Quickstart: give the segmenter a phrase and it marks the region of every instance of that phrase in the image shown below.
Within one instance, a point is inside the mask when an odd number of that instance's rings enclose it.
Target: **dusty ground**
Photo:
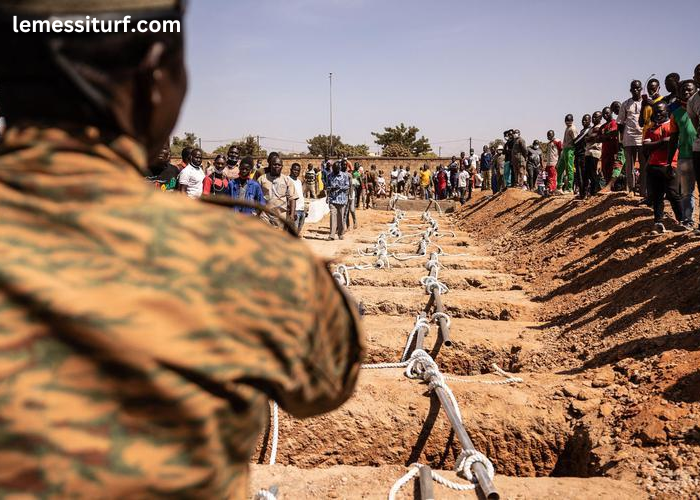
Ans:
[[[540,352],[521,359],[524,370],[585,376],[594,382],[598,372],[608,378],[599,410],[603,415],[602,422],[591,422],[587,414],[577,419],[597,439],[591,443],[593,456],[599,468],[614,477],[639,478],[650,492],[661,498],[676,496],[697,498],[700,487],[700,326],[700,243],[677,231],[653,238],[649,233],[652,221],[651,210],[638,206],[637,199],[621,194],[603,195],[582,203],[563,196],[546,199],[513,190],[492,198],[484,198],[458,212],[455,220],[499,262],[499,268],[522,278],[534,301],[540,304],[537,317],[543,324]],[[562,392],[558,397],[573,400]]]
[[[526,383],[513,386],[450,383],[465,415],[465,424],[477,447],[492,459],[499,475],[495,482],[505,498],[596,498],[615,490],[615,498],[644,498],[644,491],[657,498],[690,498],[700,490],[698,482],[698,390],[698,310],[697,265],[693,258],[699,246],[676,234],[654,238],[645,235],[638,217],[649,214],[630,199],[611,196],[580,204],[565,198],[543,200],[525,193],[512,191],[493,198],[479,198],[452,216],[440,216],[441,229],[456,232],[436,241],[451,256],[442,258],[441,280],[451,288],[443,303],[453,318],[451,348],[432,349],[443,372],[476,380],[492,380],[491,363],[519,373]],[[408,465],[417,460],[439,469],[450,469],[459,450],[443,414],[422,384],[403,378],[401,370],[364,371],[355,397],[334,414],[301,422],[281,415],[278,463],[301,468],[256,467],[253,478],[253,488],[279,484],[284,498],[382,498]],[[351,271],[351,291],[364,305],[370,362],[398,361],[415,317],[425,306],[428,297],[418,281],[426,274],[424,258],[393,262],[390,270]],[[343,241],[327,242],[327,226],[311,227],[305,238],[318,254],[346,264],[369,264],[375,259],[358,255],[357,249],[369,249],[394,215],[383,211],[358,211],[361,229],[349,233]],[[420,231],[417,212],[409,212],[405,232]],[[391,250],[408,256],[417,250],[409,241]],[[262,464],[270,454],[263,441],[255,458]],[[433,346],[437,331],[432,328],[426,344]],[[442,499],[448,490],[439,487],[435,494]],[[622,483],[594,476],[608,476]]]

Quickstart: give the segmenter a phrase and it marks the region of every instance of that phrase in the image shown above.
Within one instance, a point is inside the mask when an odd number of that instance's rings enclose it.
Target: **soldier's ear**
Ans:
[[[161,42],[157,42],[152,44],[145,56],[140,65],[140,73],[150,81],[150,101],[153,107],[160,105],[163,101],[162,86],[164,77],[164,73],[162,69],[163,58],[165,51],[165,45]]]

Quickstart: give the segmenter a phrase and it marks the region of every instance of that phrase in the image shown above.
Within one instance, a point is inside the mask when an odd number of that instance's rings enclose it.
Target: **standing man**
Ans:
[[[577,184],[579,197],[583,199],[586,195],[582,196],[583,190],[583,180],[585,173],[585,166],[586,148],[587,144],[586,139],[591,130],[591,114],[585,114],[582,118],[582,129],[581,131],[574,140],[575,168],[575,181]]]
[[[601,124],[602,118],[602,113],[597,111],[592,115],[592,127],[586,138],[586,147],[585,168],[580,198],[584,199],[589,196],[597,194],[600,188],[598,177],[599,162],[602,154]]]
[[[513,141],[511,157],[511,168],[515,175],[516,181],[514,186],[521,190],[525,186],[525,182],[527,162],[527,145],[524,139],[521,137],[520,130],[517,129],[513,131]]]
[[[632,193],[636,188],[635,170],[635,164],[640,159],[643,132],[640,123],[640,119],[642,107],[642,82],[638,80],[632,80],[630,87],[631,98],[623,102],[617,119],[620,132],[625,153],[625,172],[627,184],[627,190]],[[643,198],[645,195],[645,181],[640,170],[640,188]]]
[[[513,133],[512,129],[504,132],[504,149],[503,149],[505,157],[504,184],[506,188],[514,185],[514,177],[512,166],[512,151],[514,142]]]
[[[377,181],[378,177],[376,164],[370,165],[370,169],[366,176],[365,184],[366,186],[365,209],[374,208],[375,206],[375,200],[377,189]]]
[[[225,168],[223,172],[224,175],[227,179],[232,180],[237,178],[239,174],[239,168],[240,152],[238,146],[233,145],[228,149]]]
[[[432,174],[427,164],[424,164],[420,172],[420,194],[421,198],[427,200],[431,199]]]
[[[468,200],[471,200],[473,190],[476,184],[477,180],[477,175],[479,172],[479,156],[475,155],[475,152],[473,148],[470,148],[470,155],[467,164],[467,169],[469,173],[470,181],[468,188]],[[482,183],[480,187],[483,191],[483,177],[482,179]]]
[[[602,111],[602,117],[606,123],[601,127],[600,134],[600,138],[602,142],[601,157],[601,169],[606,185],[611,184],[617,176],[621,167],[618,160],[619,146],[619,133],[617,123],[613,117],[613,113],[611,107],[605,107]]]
[[[282,174],[283,163],[279,153],[273,152],[268,156],[269,171],[257,179],[261,186],[266,202],[267,208],[277,215],[277,219],[265,213],[260,217],[274,227],[280,228],[284,227],[283,220],[286,220],[293,225],[296,217],[296,207],[298,198],[295,187],[291,180],[288,176]]]
[[[447,197],[451,199],[458,196],[458,180],[460,169],[460,163],[455,156],[452,156],[451,162],[448,166],[447,170],[448,174],[448,178]],[[464,160],[465,152],[462,152],[461,155]],[[463,161],[465,165],[467,164],[466,160]]]
[[[557,171],[557,188],[559,193],[569,193],[573,191],[574,175],[574,162],[575,158],[574,141],[577,135],[577,130],[574,124],[574,119],[573,115],[569,114],[565,116],[565,129],[562,152],[558,162]],[[563,182],[566,177],[566,183]]]
[[[693,165],[693,144],[698,133],[687,111],[688,103],[696,93],[697,89],[693,80],[687,80],[680,83],[678,87],[678,101],[671,114],[671,127],[672,133],[670,141],[670,149],[669,156],[671,157],[678,151],[677,171],[679,178],[682,212],[682,225],[688,230],[693,230],[695,202],[694,195],[696,181]]]
[[[236,200],[242,200],[262,206],[266,206],[266,201],[259,183],[251,178],[252,171],[254,167],[254,161],[251,156],[247,156],[240,162],[239,173],[237,178],[229,182],[229,193],[230,197]],[[255,214],[260,215],[260,211],[252,207],[235,206],[233,211],[250,215]]]
[[[202,165],[202,159],[203,155],[201,149],[196,148],[191,152],[189,164],[179,173],[178,182],[180,191],[186,194],[189,198],[194,199],[202,197],[203,191],[203,183],[205,175]]]
[[[482,187],[482,191],[491,189],[491,184],[492,180],[491,173],[491,165],[492,155],[488,145],[485,145],[480,159],[480,168],[483,179]]]
[[[301,172],[301,165],[298,163],[292,163],[290,170],[290,179],[294,186],[297,198],[295,203],[296,207],[294,223],[298,235],[301,236],[303,227],[305,222],[306,210],[304,194],[304,190],[300,176]]]
[[[547,177],[547,190],[549,194],[555,193],[557,189],[557,167],[563,148],[562,142],[556,139],[554,130],[549,130],[547,134],[548,141],[545,152],[544,160],[544,164]]]
[[[678,86],[680,82],[680,75],[677,73],[671,73],[666,76],[665,81],[665,87],[668,95],[663,98],[664,103],[667,104],[667,107],[674,106],[677,102]],[[669,112],[673,112],[673,109],[669,108]]]
[[[172,191],[176,189],[178,181],[178,177],[180,172],[179,168],[171,163],[171,155],[169,143],[166,143],[158,157],[158,161],[153,163],[149,168],[149,179],[156,184],[158,188],[164,191]]]
[[[402,165],[401,165],[398,171],[397,176],[396,188],[394,194],[404,195],[406,176],[406,171]]]
[[[304,175],[304,191],[303,193],[304,197],[308,197],[310,199],[315,199],[317,195],[317,175],[312,164],[310,162],[307,166],[307,170]]]
[[[303,243],[221,206],[158,194],[142,178],[150,161],[154,161],[176,122],[187,87],[183,33],[59,33],[13,34],[11,19],[120,19],[127,16],[149,22],[184,21],[182,2],[165,0],[111,1],[0,1],[3,49],[0,53],[0,105],[9,125],[0,145],[0,277],[0,319],[3,355],[0,360],[1,497],[122,498],[247,499],[248,465],[269,412],[269,399],[274,398],[283,410],[302,419],[330,411],[349,399],[359,371],[363,349],[356,305],[340,290],[325,266]]]
[[[391,198],[395,192],[396,194],[398,183],[398,170],[396,166],[394,166],[393,169],[390,174],[390,191],[389,195]]]
[[[466,200],[466,194],[468,190],[468,185],[470,185],[470,176],[467,165],[460,166],[460,171],[458,175],[458,183],[457,183],[460,202],[462,204],[464,204]],[[471,189],[469,189],[470,194],[471,196]]]
[[[504,192],[507,188],[505,177],[505,167],[506,163],[504,149],[504,145],[498,145],[492,159],[492,166],[494,170],[492,177],[492,188],[494,195],[499,191]]]
[[[330,232],[328,240],[331,241],[337,238],[343,241],[345,230],[345,211],[348,200],[348,192],[351,186],[349,177],[346,173],[341,171],[341,162],[333,162],[332,170],[328,177],[326,189],[328,194],[327,199],[330,209]]]
[[[652,124],[644,134],[643,145],[646,155],[649,159],[649,185],[649,194],[654,214],[654,223],[653,234],[660,234],[665,232],[665,227],[663,223],[664,213],[664,199],[668,199],[677,221],[681,223],[683,218],[680,197],[678,188],[679,182],[677,168],[677,151],[673,152],[670,147],[671,137],[674,133],[673,128],[668,116],[666,103],[658,102],[653,106]]]
[[[536,179],[542,166],[542,152],[540,148],[540,143],[538,140],[534,140],[532,146],[528,148],[527,165],[527,186],[530,191],[534,191],[535,189]]]
[[[693,165],[696,182],[698,186],[700,190],[700,92],[696,92],[689,100],[687,106],[687,110],[688,116],[696,130],[696,137],[693,144]],[[700,63],[695,69],[695,75],[694,82],[696,86],[696,89],[700,89]],[[700,223],[693,233],[693,237],[700,237]]]

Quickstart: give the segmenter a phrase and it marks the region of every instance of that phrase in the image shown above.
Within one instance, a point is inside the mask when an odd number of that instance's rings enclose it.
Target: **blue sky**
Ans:
[[[319,133],[328,134],[328,72],[334,73],[334,130],[347,144],[365,143],[376,151],[371,132],[402,122],[416,125],[445,156],[469,147],[463,139],[473,137],[477,149],[507,128],[520,128],[525,139],[543,138],[550,127],[562,135],[564,114],[573,113],[578,124],[582,115],[629,96],[629,82],[633,77],[645,81],[652,72],[661,78],[674,70],[687,79],[700,61],[700,33],[696,25],[700,16],[700,1],[595,0],[564,2],[560,0],[500,1],[443,0],[424,1],[408,0],[198,0],[190,2],[186,27],[190,89],[175,135],[191,130],[203,139],[205,149],[213,149],[222,141],[250,134],[266,137],[260,141],[268,150],[305,151],[304,141]]]

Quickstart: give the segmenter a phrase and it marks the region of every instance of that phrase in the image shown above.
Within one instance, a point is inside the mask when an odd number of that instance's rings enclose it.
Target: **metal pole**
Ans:
[[[420,468],[419,481],[421,497],[422,500],[434,500],[434,495],[432,479],[431,472],[431,468],[428,466],[424,466]]]
[[[448,347],[452,347],[452,343],[450,339],[450,333],[448,325],[446,320],[444,317],[440,317],[439,320],[440,334],[443,340],[443,344]],[[444,313],[444,310],[440,294],[436,286],[432,291],[433,299],[436,313]]]
[[[476,451],[475,447],[453,407],[450,399],[446,391],[440,387],[436,387],[435,391],[458,439],[463,449],[467,451]],[[487,500],[499,500],[500,496],[489,477],[485,466],[479,462],[472,464],[472,471],[478,481],[478,485]]]
[[[333,109],[332,86],[332,78],[333,74],[332,71],[329,75],[329,85],[330,117],[330,145],[329,158],[332,158],[333,154]]]

